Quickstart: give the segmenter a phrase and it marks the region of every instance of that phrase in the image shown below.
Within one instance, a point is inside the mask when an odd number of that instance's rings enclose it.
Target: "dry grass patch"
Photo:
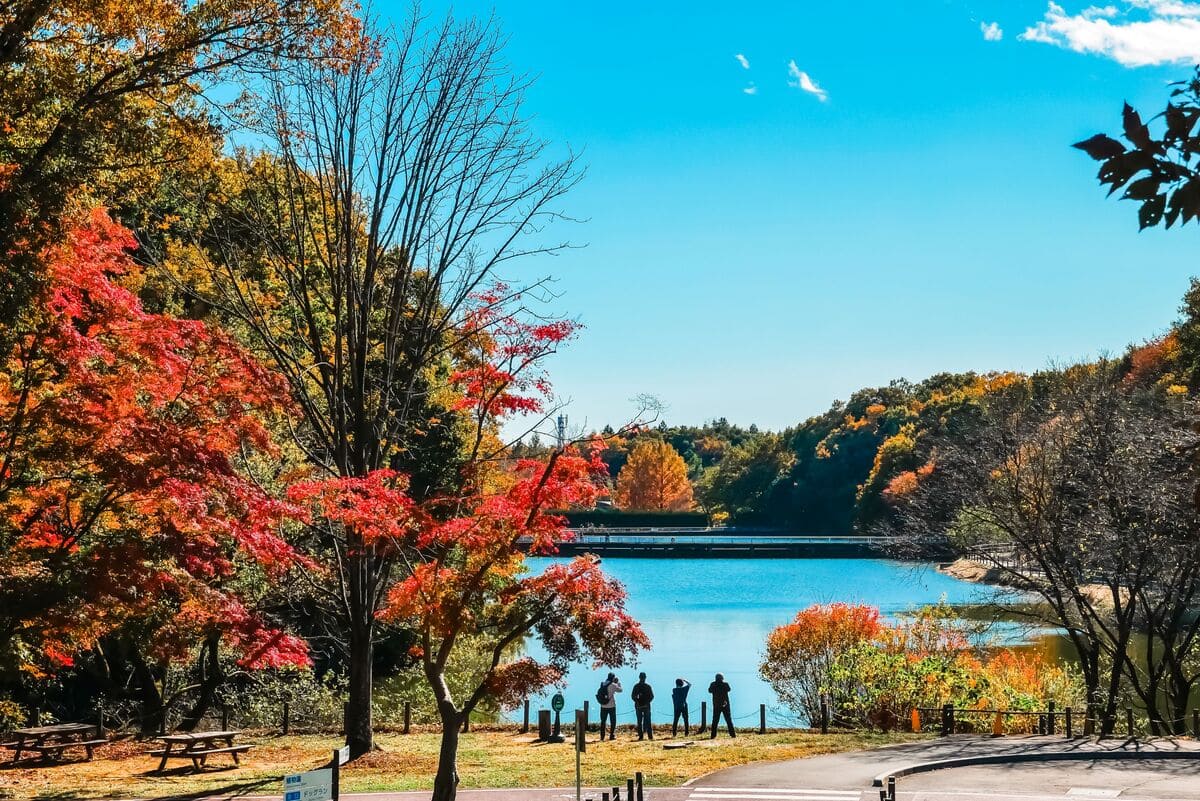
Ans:
[[[197,775],[179,766],[160,776],[153,773],[159,760],[146,754],[155,745],[126,740],[100,749],[94,761],[43,766],[3,767],[0,771],[0,798],[27,799],[166,798],[207,794],[279,794],[283,774],[319,767],[342,742],[336,735],[246,736],[239,740],[255,745],[238,768],[225,768],[226,759],[214,757],[214,766]],[[640,742],[625,732],[614,742],[599,743],[592,734],[583,761],[584,783],[602,786],[619,784],[640,770],[650,785],[674,785],[721,768],[758,761],[775,761],[825,753],[860,749],[911,739],[913,735],[845,734],[820,735],[795,732],[777,732],[764,735],[746,733],[731,741],[722,735],[715,741],[697,738],[693,747],[665,751],[669,738]],[[458,766],[463,788],[570,786],[574,784],[574,760],[571,744],[540,744],[511,731],[474,731],[462,736]],[[410,735],[379,734],[379,750],[343,768],[343,791],[419,790],[431,788],[440,740],[436,732],[421,732]]]

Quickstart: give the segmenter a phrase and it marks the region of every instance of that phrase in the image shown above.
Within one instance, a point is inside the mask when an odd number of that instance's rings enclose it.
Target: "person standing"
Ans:
[[[654,696],[652,688],[646,681],[646,673],[639,673],[639,682],[632,688],[631,697],[635,705],[637,724],[638,739],[641,740],[646,736],[654,740],[651,719],[651,703]]]
[[[609,740],[615,740],[616,716],[616,694],[622,692],[623,688],[614,673],[610,672],[597,693],[597,699],[600,703],[600,740],[604,741],[605,721],[608,720],[610,725],[609,732]]]
[[[724,714],[729,736],[737,737],[732,722],[730,707],[730,695],[731,687],[724,679],[722,674],[717,673],[714,680],[709,687],[709,692],[712,696],[713,714],[711,728],[710,739],[716,738],[720,715]]]
[[[675,686],[672,690],[673,712],[672,737],[677,736],[678,725],[681,717],[684,725],[685,737],[689,735],[689,723],[687,698],[691,683],[682,678],[676,678]]]

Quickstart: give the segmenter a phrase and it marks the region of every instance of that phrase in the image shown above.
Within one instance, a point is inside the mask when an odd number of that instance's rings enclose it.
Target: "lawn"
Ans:
[[[247,736],[241,739],[254,745],[239,768],[210,768],[197,775],[178,767],[161,776],[152,773],[158,760],[145,754],[154,745],[127,740],[101,748],[93,762],[0,768],[0,798],[31,799],[164,798],[213,793],[280,794],[282,775],[319,766],[341,742],[337,735]],[[584,783],[602,786],[621,784],[640,769],[649,785],[675,785],[718,769],[749,762],[776,760],[877,746],[907,738],[914,735],[846,734],[824,735],[793,732],[742,733],[737,739],[696,739],[693,747],[675,750],[663,749],[669,738],[640,742],[627,733],[619,733],[616,743],[589,741],[589,749],[583,756]],[[570,744],[541,744],[511,731],[475,731],[462,735],[459,768],[463,788],[568,786],[574,784],[574,759]],[[376,738],[380,749],[343,768],[342,791],[417,790],[431,788],[439,739],[435,732],[425,731],[409,735],[381,734]]]

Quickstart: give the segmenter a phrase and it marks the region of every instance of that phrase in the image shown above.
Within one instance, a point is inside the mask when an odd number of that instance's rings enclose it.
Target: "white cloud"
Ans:
[[[980,26],[983,37],[986,41],[1000,41],[1003,37],[1003,30],[997,22],[987,23],[981,22]]]
[[[748,95],[757,95],[758,89],[752,81],[748,86],[744,87],[742,91]]]
[[[750,69],[750,64],[746,56],[740,53],[735,55],[735,58],[739,63],[743,69]]]
[[[1129,67],[1175,63],[1194,63],[1200,60],[1200,3],[1186,0],[1126,0],[1121,8],[1111,5],[1102,7],[1092,6],[1070,15],[1059,3],[1050,2],[1044,18],[1024,31],[1019,38],[1026,41],[1046,43],[1079,52],[1103,56]]]
[[[788,85],[814,95],[822,102],[826,101],[828,96],[827,92],[816,84],[807,73],[799,69],[795,61],[791,60],[788,65],[788,70],[789,78]]]

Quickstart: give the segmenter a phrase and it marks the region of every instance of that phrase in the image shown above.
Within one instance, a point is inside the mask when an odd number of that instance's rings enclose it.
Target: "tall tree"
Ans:
[[[618,475],[614,499],[618,508],[645,511],[689,511],[694,505],[692,485],[688,479],[687,466],[680,455],[666,441],[655,438],[640,441],[633,448],[625,465]]]
[[[543,225],[559,216],[555,204],[578,178],[573,159],[551,160],[524,123],[522,104],[527,81],[513,76],[501,58],[502,38],[490,24],[449,19],[430,31],[415,19],[395,33],[366,25],[362,45],[340,62],[297,61],[272,76],[262,115],[271,153],[239,163],[246,192],[216,215],[181,259],[200,259],[207,269],[203,293],[285,377],[304,419],[296,438],[318,470],[339,480],[368,480],[381,469],[401,471],[415,500],[441,494],[457,496],[479,479],[478,472],[458,467],[475,463],[498,450],[485,420],[473,426],[456,413],[451,386],[456,360],[470,364],[478,344],[504,336],[507,322],[528,313],[522,290],[493,283],[495,271],[515,259],[560,248],[538,237]],[[371,749],[372,658],[379,611],[390,587],[421,555],[403,554],[367,533],[365,520],[312,520],[313,556],[326,563],[336,590],[323,593],[345,632],[350,675],[347,738],[355,757]],[[563,334],[549,322],[537,340],[550,351]],[[420,470],[431,462],[445,468],[435,481],[418,482]],[[415,458],[434,438],[445,444],[435,460]],[[512,350],[515,373],[540,356]],[[485,418],[497,411],[483,404]]]

